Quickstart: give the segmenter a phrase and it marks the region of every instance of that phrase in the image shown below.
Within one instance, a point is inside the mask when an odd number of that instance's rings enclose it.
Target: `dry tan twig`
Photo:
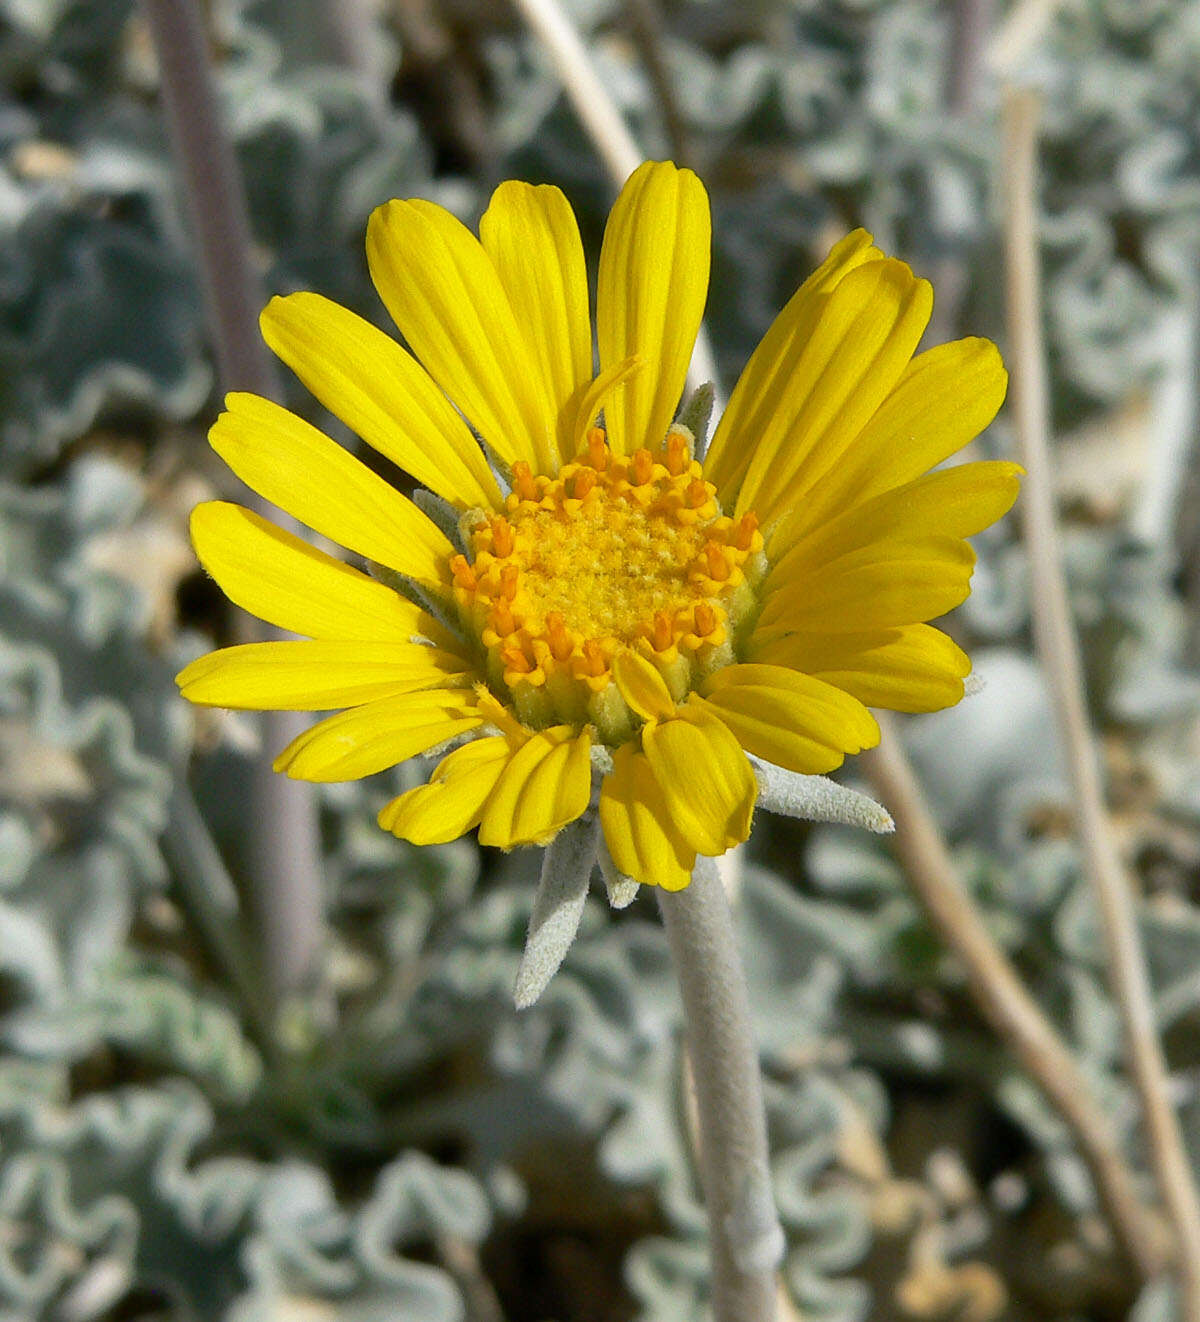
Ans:
[[[598,75],[579,33],[556,0],[513,0],[514,5],[529,27],[544,45],[554,64],[565,92],[616,187],[620,187],[645,158],[630,132],[608,90]],[[717,384],[716,362],[704,325],[697,336],[688,378],[690,389],[709,381]]]
[[[886,803],[896,822],[894,848],[932,925],[963,965],[973,995],[982,1013],[1069,1127],[1090,1172],[1116,1238],[1131,1263],[1147,1279],[1164,1265],[1163,1239],[1138,1196],[1109,1121],[1096,1105],[1090,1088],[1069,1051],[991,935],[971,899],[963,889],[950,853],[928,808],[893,721],[881,717],[883,736],[879,747],[861,758],[877,796]]]
[[[658,0],[624,0],[624,7],[634,39],[660,108],[662,123],[670,149],[677,164],[684,166],[693,166],[691,143],[664,47],[664,23]]]
[[[1130,1068],[1141,1101],[1153,1167],[1175,1234],[1184,1316],[1191,1322],[1200,1322],[1200,1203],[1170,1096],[1166,1066],[1157,1034],[1151,990],[1139,934],[1133,897],[1113,840],[1103,798],[1101,777],[1085,704],[1080,659],[1068,599],[1053,499],[1036,215],[1036,145],[1039,102],[1032,90],[1009,88],[1004,97],[1008,307],[1014,414],[1022,457],[1028,476],[1020,505],[1029,555],[1035,645],[1048,677],[1074,789],[1085,870],[1098,902],[1108,955],[1108,971],[1124,1023]]]
[[[993,29],[994,0],[956,0],[950,15],[950,50],[947,71],[946,102],[952,114],[965,115],[973,109],[979,98],[981,68],[986,47]]]

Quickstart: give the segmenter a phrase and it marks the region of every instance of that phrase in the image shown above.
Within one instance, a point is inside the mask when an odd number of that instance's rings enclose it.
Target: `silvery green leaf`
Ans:
[[[703,458],[708,444],[708,436],[715,400],[715,385],[711,382],[706,382],[695,389],[682,407],[676,422],[690,433],[693,443],[693,454],[698,459]]]
[[[857,826],[876,833],[886,833],[894,830],[894,823],[889,813],[866,794],[845,787],[827,777],[796,773],[753,758],[752,764],[759,789],[758,805],[768,811],[805,820]]]
[[[450,503],[434,493],[422,487],[416,487],[412,494],[413,503],[430,519],[456,548],[463,550],[463,541],[458,512]]]
[[[609,853],[606,842],[601,838],[598,856],[601,873],[603,878],[610,907],[618,910],[628,907],[636,897],[639,889],[639,883],[618,870]]]
[[[583,912],[592,871],[595,866],[600,832],[598,816],[589,810],[584,816],[562,828],[545,850],[540,878],[530,918],[525,948],[517,973],[514,988],[514,1000],[518,1009],[525,1009],[535,1002],[560,966],[577,932]]]

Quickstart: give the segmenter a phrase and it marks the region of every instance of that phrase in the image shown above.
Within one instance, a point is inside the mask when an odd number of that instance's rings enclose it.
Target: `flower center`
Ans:
[[[557,722],[594,722],[607,742],[619,742],[631,728],[631,718],[612,683],[611,662],[621,648],[634,648],[656,663],[677,700],[705,674],[733,659],[732,634],[753,603],[754,589],[765,568],[757,522],[752,512],[735,521],[721,514],[712,484],[705,481],[683,430],[673,430],[659,451],[643,449],[628,457],[613,455],[600,428],[591,431],[586,449],[554,478],[533,476],[525,463],[514,464],[513,485],[503,515],[476,514],[468,534],[470,556],[459,555],[452,562],[455,595],[464,626],[480,639],[487,654],[489,683],[507,688],[522,720],[537,727]]]

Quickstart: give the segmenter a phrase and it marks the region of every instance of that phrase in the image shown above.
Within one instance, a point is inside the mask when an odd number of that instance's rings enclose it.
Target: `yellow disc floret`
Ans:
[[[735,521],[721,514],[712,484],[705,481],[684,429],[673,429],[658,452],[642,449],[627,457],[613,455],[600,428],[594,428],[577,460],[562,467],[556,477],[534,476],[526,464],[516,463],[503,515],[476,514],[465,521],[469,553],[451,561],[456,599],[464,626],[480,640],[486,652],[489,683],[508,690],[522,720],[531,725],[592,721],[606,742],[619,743],[631,730],[631,716],[612,684],[612,660],[623,647],[636,650],[655,663],[678,700],[704,675],[733,659],[734,634],[753,606],[756,586],[764,573],[763,540],[752,512]]]

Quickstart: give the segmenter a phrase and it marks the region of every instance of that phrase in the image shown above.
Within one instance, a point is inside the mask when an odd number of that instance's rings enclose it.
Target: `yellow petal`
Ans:
[[[484,720],[475,706],[474,693],[468,689],[415,693],[374,701],[320,721],[291,742],[274,761],[274,769],[293,778],[321,782],[348,781],[375,774],[480,726]]]
[[[647,724],[643,731],[643,749],[667,802],[670,821],[688,845],[699,853],[716,857],[748,837],[756,794],[756,782],[743,750],[730,730],[700,701],[692,698],[675,719]]]
[[[850,447],[785,520],[792,528],[784,537],[785,543],[854,505],[914,480],[963,448],[990,424],[1004,400],[1008,379],[998,351],[990,341],[972,338],[949,343],[926,351],[913,359],[892,391]]]
[[[644,367],[644,360],[637,357],[630,357],[611,366],[597,376],[584,394],[577,410],[572,441],[572,457],[583,449],[589,431],[601,410],[606,407],[608,398],[614,389]]]
[[[613,661],[613,676],[620,694],[630,708],[644,719],[666,719],[675,715],[676,705],[661,674],[655,666],[643,656],[627,648],[617,653]]]
[[[395,322],[425,368],[504,462],[527,461],[535,473],[553,473],[558,468],[557,409],[543,382],[494,265],[475,236],[443,207],[419,199],[390,201],[374,211],[368,224],[367,253],[372,280]]]
[[[741,484],[759,438],[767,432],[777,400],[790,373],[814,330],[826,297],[848,273],[867,262],[880,260],[884,255],[873,246],[870,234],[858,228],[835,245],[822,265],[809,276],[777,316],[743,370],[715,432],[704,462],[705,477],[717,485],[728,505]]]
[[[452,752],[438,765],[428,783],[410,790],[389,802],[380,812],[378,822],[382,828],[417,845],[440,844],[456,839],[477,825],[484,806],[513,755],[508,740],[495,736],[475,740]]]
[[[582,242],[572,207],[557,187],[506,181],[497,188],[480,222],[480,241],[491,259],[542,376],[543,390],[555,402],[559,452],[564,460],[575,456],[575,406],[592,378],[592,340],[587,275]]]
[[[970,660],[955,643],[942,632],[926,624],[916,624],[892,631],[872,634],[789,635],[769,641],[755,651],[753,659],[805,671],[849,693],[868,706],[906,712],[930,712],[954,705],[963,697],[963,680],[971,671]]]
[[[935,534],[957,538],[971,537],[1003,516],[1016,500],[1023,468],[1013,463],[996,461],[965,464],[931,473],[849,509],[827,523],[812,528],[804,537],[788,545],[785,531],[772,535],[772,561],[767,590],[790,575],[819,567],[876,542],[895,537]]]
[[[777,765],[806,774],[824,773],[840,765],[846,752],[855,753],[879,743],[879,728],[873,717],[858,700],[830,684],[782,666],[763,664],[738,664],[715,671],[701,688],[710,706],[748,751]]]
[[[846,556],[810,574],[797,574],[782,582],[766,600],[753,636],[757,642],[787,632],[847,633],[884,629],[928,621],[957,607],[968,597],[975,556],[969,544],[954,538],[933,535],[903,539],[891,538]]]
[[[259,320],[265,341],[324,406],[376,450],[438,495],[459,507],[499,508],[502,503],[494,477],[472,433],[422,367],[392,338],[353,312],[314,293],[303,292],[271,299]]]
[[[491,693],[480,686],[477,690],[477,701],[486,723],[504,735],[514,751],[521,746],[528,736],[528,731],[517,718],[512,708],[502,703]]]
[[[230,600],[252,614],[281,629],[313,638],[349,641],[405,642],[423,636],[454,646],[443,628],[428,614],[387,587],[318,550],[251,511],[230,503],[213,501],[196,506],[191,517],[192,540],[200,560]]]
[[[369,643],[320,640],[252,643],[218,650],[194,660],[175,678],[184,697],[195,704],[247,710],[325,710],[347,707],[423,689],[461,687],[469,682],[468,664],[460,656],[412,643]]]
[[[510,849],[518,845],[543,843],[565,825],[580,816],[588,806],[591,786],[590,737],[587,731],[578,734],[569,726],[558,726],[533,735],[515,753],[483,811],[478,840],[484,845]]]
[[[689,884],[697,852],[687,844],[671,821],[666,799],[645,756],[628,743],[614,750],[612,770],[602,784],[599,800],[599,814],[607,848],[618,871],[644,884],[659,885],[670,891],[681,890]]]
[[[898,381],[927,325],[933,298],[928,282],[916,279],[905,263],[890,259],[864,263],[848,273],[822,301],[811,332],[775,377],[764,383],[765,394],[757,409],[765,421],[758,436],[740,435],[740,443],[754,448],[736,501],[735,514],[753,509],[763,524],[769,524],[789,507],[839,459]]]
[[[367,558],[436,589],[450,582],[448,564],[455,550],[443,533],[417,507],[326,435],[302,419],[270,401],[252,394],[232,393],[208,436],[213,448],[246,485],[318,533]]]
[[[707,193],[697,176],[670,163],[645,162],[629,177],[610,215],[602,244],[597,287],[597,337],[601,372],[634,355],[643,358],[649,367],[614,390],[605,411],[609,442],[617,454],[661,444],[680,399],[707,295],[711,242],[711,225]]]

